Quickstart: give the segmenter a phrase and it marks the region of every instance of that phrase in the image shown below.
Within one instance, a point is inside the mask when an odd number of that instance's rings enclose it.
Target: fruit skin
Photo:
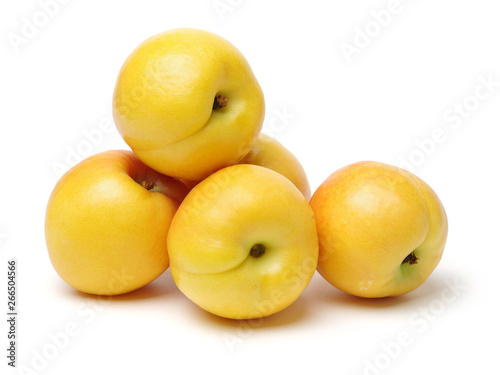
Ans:
[[[172,222],[167,241],[171,262],[171,270],[175,283],[184,294],[200,307],[218,316],[235,319],[258,318],[278,312],[293,303],[307,286],[315,271],[318,254],[318,242],[313,212],[303,195],[290,181],[278,173],[263,167],[251,165],[235,165],[216,172],[195,186],[181,204]],[[251,248],[260,243],[266,247],[265,253],[257,258],[250,255]]]
[[[113,97],[113,116],[118,129],[123,138],[141,160],[152,168],[166,175],[189,180],[200,180],[220,168],[237,163],[247,154],[261,130],[265,110],[263,93],[245,57],[228,41],[210,32],[194,29],[185,28],[167,31],[151,37],[138,46],[127,59],[119,72]],[[213,110],[215,97],[221,94],[228,98],[226,107]]]
[[[293,154],[274,138],[265,134],[261,133],[250,151],[238,164],[250,164],[265,167],[281,174],[290,180],[301,192],[308,201],[312,195],[308,179],[304,169],[297,158]],[[187,181],[183,181],[190,189],[200,182],[198,181]]]
[[[415,289],[426,280],[438,264],[443,252],[447,236],[448,226],[447,217],[443,206],[435,192],[420,178],[400,168],[373,161],[365,161],[352,164],[338,170],[328,177],[315,192],[310,202],[316,216],[320,248],[318,270],[321,275],[334,286],[348,293],[362,297],[381,297],[402,295]],[[418,259],[417,264],[402,263],[412,251]]]
[[[147,167],[131,151],[115,150],[97,154],[86,159],[69,170],[57,183],[49,199],[46,212],[45,227],[46,243],[50,259],[54,268],[61,278],[77,290],[88,293],[102,295],[117,295],[137,289],[152,281],[168,268],[169,262],[166,244],[167,233],[172,219],[181,201],[187,192],[187,188],[177,180],[160,174]],[[157,185],[149,191],[140,185],[141,181],[149,181]]]
[[[297,158],[279,142],[270,136],[261,133],[250,151],[240,162],[240,164],[249,164],[262,166],[273,170],[281,174],[290,180],[301,192],[308,201],[311,196],[311,192],[308,179],[304,169]]]

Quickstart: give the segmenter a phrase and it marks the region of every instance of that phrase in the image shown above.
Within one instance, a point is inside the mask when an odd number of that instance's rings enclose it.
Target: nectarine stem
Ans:
[[[153,189],[156,185],[155,183],[148,181],[142,181],[140,185],[149,191]]]
[[[229,99],[229,98],[224,96],[224,95],[219,94],[215,96],[213,106],[213,110],[218,110],[226,106]]]
[[[250,255],[253,257],[258,258],[262,256],[265,253],[266,249],[264,245],[260,244],[256,244],[251,248],[250,253]]]
[[[403,260],[402,264],[408,263],[410,265],[417,264],[419,259],[415,256],[414,252],[412,252]]]

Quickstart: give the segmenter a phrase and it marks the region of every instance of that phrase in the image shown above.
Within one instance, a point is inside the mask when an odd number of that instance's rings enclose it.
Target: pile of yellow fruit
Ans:
[[[439,198],[425,182],[403,169],[377,162],[359,162],[337,170],[321,184],[312,197],[306,173],[294,155],[273,138],[260,134],[265,112],[263,93],[246,59],[232,44],[215,34],[195,29],[175,29],[151,37],[138,46],[127,59],[120,70],[113,97],[113,116],[119,132],[132,151],[114,150],[91,156],[68,171],[57,183],[48,202],[45,226],[47,248],[53,266],[62,279],[79,291],[101,295],[117,295],[135,290],[153,281],[170,266],[174,281],[183,294],[200,307],[219,316],[236,319],[258,318],[278,312],[293,303],[308,285],[316,269],[332,285],[348,293],[362,297],[396,296],[412,291],[425,281],[440,261],[447,235],[447,218]]]

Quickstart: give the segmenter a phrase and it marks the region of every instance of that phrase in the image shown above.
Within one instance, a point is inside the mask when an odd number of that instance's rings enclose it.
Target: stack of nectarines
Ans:
[[[57,183],[48,202],[45,227],[47,247],[52,264],[61,278],[74,288],[87,293],[110,295],[126,293],[148,284],[170,267],[175,283],[188,298],[207,311],[220,316],[238,319],[262,317],[280,311],[295,301],[309,283],[316,269],[330,283],[345,292],[364,297],[380,297],[400,295],[415,289],[425,281],[440,261],[447,235],[446,214],[438,197],[426,183],[403,169],[376,162],[359,162],[337,170],[319,187],[310,200],[311,190],[304,170],[295,156],[273,138],[260,133],[265,111],[263,92],[247,61],[235,47],[219,36],[196,29],[175,29],[149,38],[133,51],[120,69],[113,97],[113,115],[118,130],[132,151],[114,150],[92,156],[73,167]]]

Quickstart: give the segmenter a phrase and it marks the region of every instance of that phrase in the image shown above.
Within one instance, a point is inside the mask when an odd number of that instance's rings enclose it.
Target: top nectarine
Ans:
[[[174,29],[151,37],[138,46],[125,61],[118,76],[113,97],[113,116],[118,129],[126,142],[144,163],[163,174],[187,180],[200,180],[219,169],[238,162],[246,155],[260,132],[264,116],[264,99],[262,91],[246,59],[234,46],[224,39],[210,32],[194,29]]]

